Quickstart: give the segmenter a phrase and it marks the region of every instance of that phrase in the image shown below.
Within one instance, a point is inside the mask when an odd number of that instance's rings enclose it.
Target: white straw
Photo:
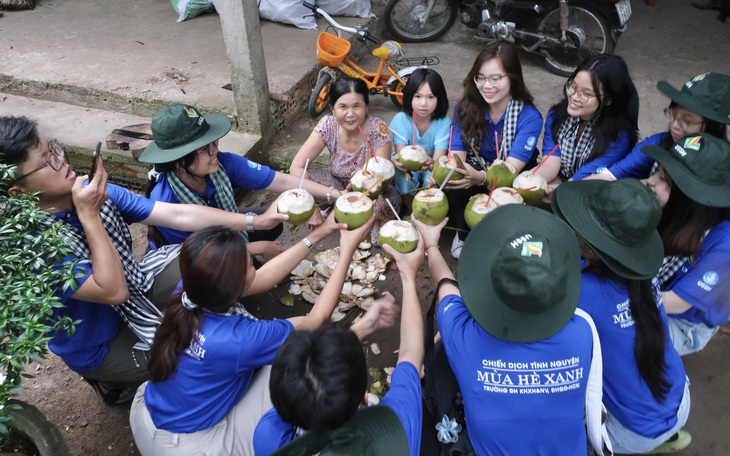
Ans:
[[[299,196],[307,170],[309,162],[309,161],[308,157],[305,163],[304,170],[302,174],[297,192],[297,196]]]
[[[455,168],[451,168],[446,177],[439,188],[439,191],[442,191],[443,188],[449,180],[454,172],[455,172]]]
[[[401,219],[399,216],[399,215],[392,204],[388,198],[385,198],[386,201],[389,206],[398,220],[401,221]]]

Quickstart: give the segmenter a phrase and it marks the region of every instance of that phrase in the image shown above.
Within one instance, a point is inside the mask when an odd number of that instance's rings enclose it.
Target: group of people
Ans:
[[[424,258],[436,289],[438,335],[462,396],[469,443],[476,454],[537,454],[636,453],[685,447],[690,436],[683,429],[690,410],[689,382],[680,356],[700,351],[730,315],[730,291],[723,276],[730,271],[730,148],[726,128],[730,121],[730,76],[710,72],[691,78],[679,91],[662,81],[656,87],[672,100],[665,111],[668,129],[638,142],[638,95],[623,59],[603,54],[587,58],[567,80],[560,101],[549,109],[545,123],[525,83],[516,48],[507,42],[486,45],[463,82],[463,95],[450,117],[444,81],[434,69],[416,69],[405,86],[402,111],[389,124],[368,114],[368,89],[362,81],[344,78],[333,82],[328,99],[332,113],[321,120],[294,158],[288,175],[217,147],[232,126],[226,115],[203,115],[193,106],[172,103],[152,117],[153,141],[138,159],[153,164],[145,197],[111,183],[101,161],[93,179],[75,174],[58,143],[42,138],[34,121],[25,117],[0,117],[0,163],[14,166],[14,178],[0,189],[11,197],[38,191],[38,206],[49,214],[43,225],[63,224],[70,229],[68,258],[75,261],[76,286],[57,290],[64,305],[53,313],[78,321],[74,334],[56,333],[47,346],[111,404],[132,402],[130,425],[141,454],[430,454],[427,433],[436,433],[423,406],[424,321],[415,281]],[[461,178],[446,184],[450,217],[434,227],[412,219],[420,235],[416,250],[405,255],[383,245],[398,265],[402,287],[401,306],[387,291],[349,328],[327,324],[337,303],[356,247],[399,211],[407,215],[415,190],[432,185],[432,162],[449,151],[462,159]],[[270,290],[333,233],[339,233],[340,255],[331,277],[308,315],[271,321],[255,319],[245,308],[246,297]],[[541,208],[512,204],[494,210],[470,231],[462,214],[470,195],[487,191],[486,167],[499,159],[521,171],[535,168],[550,184]],[[394,162],[396,180],[379,195],[370,221],[351,231],[328,210],[371,155]],[[286,249],[277,241],[287,217],[270,208],[238,207],[233,191],[240,188],[281,192],[299,186],[320,202],[305,238]],[[400,307],[401,321],[398,358],[389,391],[377,406],[365,407],[368,376],[361,340],[375,330],[393,325]],[[406,171],[397,160],[397,152],[416,141],[432,158],[420,171]],[[127,223],[150,225],[149,248],[140,262],[135,259]],[[440,236],[447,223],[456,229],[449,253],[458,259],[458,281],[441,253]],[[330,152],[329,167],[308,166],[326,149]]]

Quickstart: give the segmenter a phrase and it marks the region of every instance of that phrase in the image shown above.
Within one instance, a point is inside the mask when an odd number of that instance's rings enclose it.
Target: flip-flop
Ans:
[[[370,231],[371,239],[370,239],[372,247],[376,247],[380,248],[381,247],[379,243],[378,242],[378,238],[377,233],[376,233],[372,230]]]

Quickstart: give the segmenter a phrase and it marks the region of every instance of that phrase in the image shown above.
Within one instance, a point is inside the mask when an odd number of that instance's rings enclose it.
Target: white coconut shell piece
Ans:
[[[353,284],[350,282],[345,282],[343,285],[341,293],[343,295],[351,295],[352,293],[352,288]]]
[[[358,246],[358,249],[365,250],[367,250],[371,248],[372,247],[371,243],[366,241],[362,241]]]
[[[374,406],[379,404],[379,400],[378,396],[372,393],[368,393],[367,395],[368,401],[368,406]]]
[[[375,299],[371,296],[369,296],[361,300],[359,300],[358,306],[365,311],[369,310],[370,306],[371,306]]]
[[[310,289],[306,288],[302,288],[302,293],[301,295],[304,300],[311,304],[315,303],[318,296],[316,293],[315,293]]]
[[[356,251],[353,255],[353,262],[360,261],[370,256],[370,252],[366,250],[356,250]]]
[[[335,323],[336,323],[342,320],[346,317],[346,313],[335,310],[332,315],[331,317],[331,321]]]
[[[371,283],[377,281],[380,275],[379,271],[375,270],[373,271],[368,271],[366,274],[366,278],[367,282]]]
[[[372,343],[370,347],[371,352],[376,355],[380,354],[380,348],[378,344],[376,343]]]
[[[299,277],[308,277],[312,275],[315,271],[313,262],[309,260],[303,260],[292,270],[291,275]]]
[[[357,265],[352,269],[351,274],[351,278],[354,280],[365,280],[367,275],[367,271],[361,265]]]
[[[328,278],[331,276],[331,272],[333,272],[326,266],[328,265],[321,263],[319,263],[315,266],[316,272],[325,277]]]
[[[290,284],[288,291],[290,291],[288,292],[294,295],[299,295],[302,293],[301,286],[298,284],[294,283]]]

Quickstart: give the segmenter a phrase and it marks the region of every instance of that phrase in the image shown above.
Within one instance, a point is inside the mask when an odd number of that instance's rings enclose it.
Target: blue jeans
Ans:
[[[399,194],[403,194],[411,192],[411,196],[415,196],[415,192],[413,190],[426,187],[427,185],[426,181],[432,172],[427,170],[422,172],[410,171],[411,177],[412,177],[410,181],[406,180],[404,173],[397,169],[395,169],[395,175],[394,184]]]
[[[695,323],[668,315],[669,333],[674,346],[678,353],[682,356],[702,350],[712,337],[719,329],[719,327],[711,328],[701,323]]]
[[[609,411],[606,424],[606,428],[615,453],[620,454],[631,454],[647,452],[652,450],[666,441],[681,429],[686,423],[690,409],[690,397],[689,388],[690,382],[687,377],[683,397],[677,412],[677,422],[672,428],[654,438],[651,438],[640,435],[624,427]]]

